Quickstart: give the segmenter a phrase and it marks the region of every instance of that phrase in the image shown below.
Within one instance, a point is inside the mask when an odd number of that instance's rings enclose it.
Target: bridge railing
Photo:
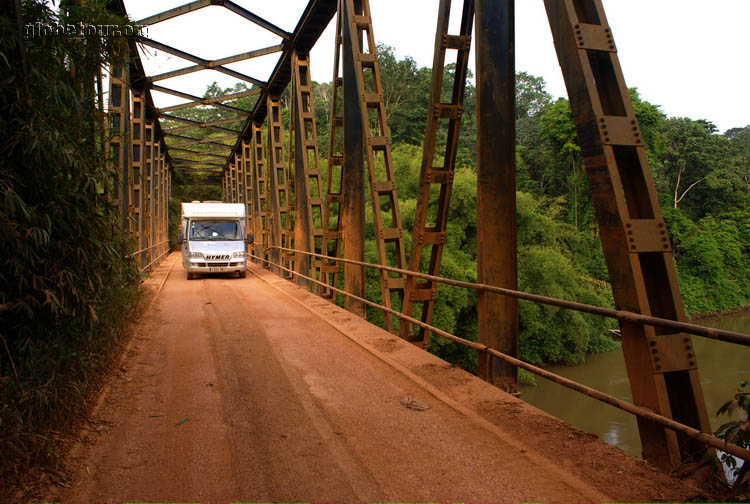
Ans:
[[[168,243],[168,239],[161,242],[139,250],[132,253],[127,256],[130,257],[135,257],[148,251],[152,249],[161,247]],[[150,262],[141,268],[140,271],[142,273],[150,269],[153,264],[154,264],[167,255],[171,251],[167,246],[166,250]],[[143,262],[141,259],[141,263]]]
[[[750,461],[750,450],[734,444],[659,414],[647,408],[636,405],[520,360],[481,343],[465,339],[404,314],[396,310],[352,294],[346,291],[261,257],[248,253],[249,257],[280,269],[300,278],[397,317],[401,320],[416,325],[457,343],[500,359],[520,368],[622,410],[670,429],[713,448],[718,449],[742,459]],[[270,247],[286,252],[292,252],[314,257],[412,276],[449,285],[504,295],[529,301],[611,318],[631,323],[674,329],[678,331],[746,346],[750,346],[750,335],[737,332],[705,327],[693,324],[643,315],[628,311],[616,310],[482,284],[454,280],[402,269],[282,247]]]

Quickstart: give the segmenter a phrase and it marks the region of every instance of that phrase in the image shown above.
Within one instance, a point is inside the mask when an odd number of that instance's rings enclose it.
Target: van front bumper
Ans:
[[[233,258],[233,260],[227,261],[218,261],[214,262],[201,259],[190,259],[187,263],[187,271],[191,273],[219,273],[243,271],[246,271],[246,259],[242,258]]]

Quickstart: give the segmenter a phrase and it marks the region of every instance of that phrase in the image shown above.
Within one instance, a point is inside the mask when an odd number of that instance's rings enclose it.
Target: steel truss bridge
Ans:
[[[250,257],[330,300],[343,294],[347,310],[362,315],[369,304],[384,310],[386,329],[424,348],[433,333],[478,350],[480,377],[510,391],[515,390],[517,366],[537,373],[636,415],[645,459],[668,469],[699,458],[709,449],[719,448],[748,460],[750,451],[712,437],[690,334],[748,345],[750,336],[687,324],[674,266],[672,250],[637,121],[619,63],[616,45],[600,0],[545,0],[547,15],[567,88],[588,177],[616,308],[612,310],[518,292],[516,260],[514,97],[514,0],[463,0],[458,33],[449,33],[451,0],[439,0],[431,87],[411,251],[406,252],[369,0],[310,0],[292,32],[288,32],[230,0],[199,0],[136,21],[149,26],[212,6],[221,7],[281,38],[281,43],[210,61],[140,35],[130,41],[131,64],[111,67],[109,118],[118,135],[108,143],[120,185],[114,196],[122,212],[123,224],[139,241],[138,258],[146,268],[165,255],[171,173],[177,170],[210,170],[219,176],[225,201],[247,205],[247,227],[256,237]],[[629,404],[518,360],[518,298],[618,319],[634,404]],[[473,43],[476,56],[477,118],[477,284],[468,284],[439,277],[448,219],[469,52]],[[334,18],[336,35],[327,171],[321,168],[310,69],[310,50]],[[440,282],[478,290],[478,342],[466,341],[430,325]],[[162,80],[208,69],[226,74],[254,86],[247,91],[204,99],[158,84]],[[192,66],[156,75],[147,75],[137,53],[139,43],[189,61]],[[242,74],[225,65],[269,54],[278,54],[277,64],[266,80]],[[170,113],[199,105],[218,107],[235,115],[229,119],[199,123]],[[365,264],[365,189],[370,191],[378,263]],[[290,85],[292,101],[290,147],[284,146],[280,96]],[[365,267],[379,270],[382,306],[365,299]],[[440,100],[446,62],[455,62],[455,77],[449,102]],[[152,90],[187,99],[183,104],[159,109],[153,104]],[[253,110],[241,110],[223,102],[257,95]],[[206,140],[187,135],[198,128],[223,134]],[[435,136],[440,124],[447,125],[447,143],[438,147]],[[128,15],[123,0],[115,0],[110,7],[119,14]],[[419,265],[423,254],[430,258],[426,269]],[[427,217],[431,206],[438,210],[435,218]],[[164,120],[183,126],[162,127]],[[403,319],[396,330],[395,317]]]

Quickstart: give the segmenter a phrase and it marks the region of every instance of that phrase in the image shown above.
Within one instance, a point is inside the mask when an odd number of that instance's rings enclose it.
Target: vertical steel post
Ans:
[[[254,229],[254,212],[253,208],[254,194],[254,184],[253,180],[254,172],[252,164],[251,151],[251,144],[244,137],[242,140],[242,166],[244,177],[244,182],[245,190],[244,197],[246,216],[246,234],[255,234]]]
[[[270,207],[270,226],[271,250],[270,254],[272,263],[281,265],[282,252],[276,247],[287,246],[286,233],[288,226],[288,190],[283,145],[283,137],[280,100],[278,96],[269,96],[267,102],[269,133],[268,139]],[[271,266],[272,272],[281,275],[283,271],[277,266]]]
[[[295,142],[295,202],[296,206],[294,231],[295,235],[295,248],[302,251],[313,252],[322,250],[323,228],[323,202],[320,178],[318,145],[310,69],[309,54],[298,54],[295,50],[292,54],[292,74],[293,124]],[[311,275],[310,266],[312,265],[312,276],[317,279],[322,261],[298,253],[295,259],[295,270],[302,275]],[[309,282],[298,278],[299,285],[308,286]]]
[[[109,158],[113,164],[113,204],[121,211],[121,221],[123,229],[128,230],[129,202],[129,174],[130,144],[130,92],[128,82],[128,66],[110,66],[109,95],[109,117],[111,132],[111,137],[109,141]]]
[[[344,258],[364,262],[365,228],[364,195],[364,164],[362,119],[357,86],[356,64],[352,47],[354,37],[359,37],[359,33],[353,33],[349,22],[346,1],[342,0],[339,8],[343,15],[343,95],[344,122],[346,126],[344,130],[344,155],[342,173],[342,199],[341,210],[342,239],[344,247]],[[345,291],[358,297],[365,297],[364,267],[345,263],[344,268]],[[344,305],[346,309],[363,317],[366,315],[365,306],[360,302],[345,296]],[[362,0],[354,0],[354,15],[362,14]]]
[[[251,131],[252,135],[252,153],[253,157],[254,183],[253,190],[254,194],[253,205],[255,219],[254,228],[256,231],[256,237],[253,250],[255,256],[266,258],[266,251],[269,242],[268,231],[267,194],[268,190],[267,183],[265,164],[264,142],[262,136],[263,130],[262,125],[253,123]],[[261,263],[264,267],[266,263]]]
[[[475,27],[476,31],[477,111],[477,251],[478,282],[517,290],[516,244],[515,151],[515,125],[514,0],[476,0]],[[481,291],[478,296],[478,341],[513,357],[518,355],[518,331],[517,300]],[[517,390],[517,372],[515,367],[499,360],[493,361],[487,354],[479,353],[479,376],[510,392]]]
[[[544,0],[556,49],[566,84],[599,226],[601,242],[611,281],[616,309],[682,321],[686,320],[674,266],[672,251],[638,124],[619,63],[615,43],[600,0]],[[621,323],[622,346],[634,402],[689,426],[711,432],[699,378],[697,362],[689,335],[652,327]],[[685,462],[702,460],[706,446],[639,417],[638,424],[645,460],[666,468],[674,468]]]
[[[154,150],[154,129],[152,119],[146,119],[145,123],[144,154],[144,183],[142,186],[144,198],[143,217],[144,248],[147,248],[144,261],[146,265],[150,264],[154,257],[152,229],[153,208],[153,179],[152,175]]]
[[[142,181],[143,177],[144,139],[144,110],[143,93],[133,90],[132,95],[131,138],[131,144],[132,150],[130,162],[130,176],[129,181],[130,203],[129,214],[132,218],[130,222],[130,231],[136,242],[136,250],[143,249],[143,186]],[[140,265],[145,266],[142,252],[138,256]]]
[[[341,75],[341,65],[343,12],[340,2],[336,20],[335,47],[333,70],[331,107],[325,200],[325,205],[323,211],[323,227],[322,254],[336,258],[340,257],[342,248],[342,214],[343,176],[342,171],[344,155],[344,123],[342,99],[343,91],[343,79]],[[330,286],[337,286],[340,267],[340,263],[335,260],[326,259],[321,262],[321,279]],[[331,299],[336,303],[336,294],[332,290],[319,287],[318,292],[323,296]]]

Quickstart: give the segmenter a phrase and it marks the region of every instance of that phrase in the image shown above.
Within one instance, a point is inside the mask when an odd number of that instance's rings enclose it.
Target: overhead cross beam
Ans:
[[[280,44],[264,48],[239,54],[232,56],[215,60],[207,60],[205,65],[198,64],[193,66],[167,72],[153,76],[148,77],[149,82],[153,82],[185,75],[206,69],[213,69],[220,66],[279,52],[283,50],[283,44]]]
[[[137,24],[144,25],[152,25],[161,22],[210,6],[221,6],[273,33],[286,40],[290,38],[291,34],[262,18],[229,0],[198,0],[163,12],[138,21]]]
[[[244,121],[247,119],[243,115],[242,117],[238,116],[232,118],[222,119],[213,121],[203,122],[197,125],[193,126],[184,126],[169,128],[162,130],[166,133],[174,133],[187,131],[196,129],[197,128],[206,128],[210,126],[215,126],[225,124],[229,124]]]
[[[137,41],[141,43],[194,63],[206,69],[213,70],[222,73],[239,80],[251,83],[260,87],[265,87],[266,83],[260,80],[222,66],[213,66],[211,61],[203,59],[189,53],[143,36],[137,36]]]

